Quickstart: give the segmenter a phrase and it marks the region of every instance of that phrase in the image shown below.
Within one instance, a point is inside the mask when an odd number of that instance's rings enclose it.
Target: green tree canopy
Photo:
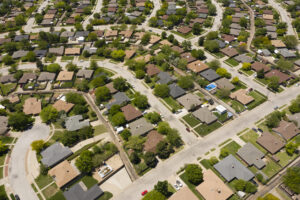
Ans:
[[[105,86],[101,86],[103,87],[98,87],[95,92],[96,99],[98,103],[99,103],[109,100],[111,97],[110,90]]]
[[[145,109],[149,106],[148,101],[148,100],[147,96],[143,95],[138,92],[136,94],[135,92],[134,98],[132,102],[134,105],[140,109]]]
[[[189,76],[181,76],[178,80],[178,84],[181,88],[186,89],[192,89],[194,86],[193,79]]]
[[[14,130],[19,131],[23,131],[30,127],[33,124],[34,120],[31,116],[27,115],[24,114],[26,113],[21,112],[17,112],[9,115],[8,121],[8,125],[12,127],[13,129]]]
[[[75,164],[77,168],[78,168],[80,172],[85,173],[90,173],[92,171],[93,167],[93,153],[91,151],[87,150],[85,151],[83,151],[77,159],[76,158]]]
[[[169,96],[169,89],[168,85],[164,84],[157,84],[154,89],[154,94],[159,97],[164,98]]]
[[[113,85],[116,90],[121,91],[125,91],[127,88],[127,83],[125,79],[121,77],[119,77],[113,80]]]
[[[58,115],[58,111],[53,107],[49,105],[49,106],[46,107],[42,109],[41,114],[40,112],[40,116],[43,122],[46,123],[54,122],[57,119]]]
[[[35,150],[38,155],[46,146],[46,143],[42,140],[35,140],[37,141],[33,141],[31,144],[31,147],[34,152]]]
[[[203,175],[201,167],[197,164],[188,164],[186,168],[185,169],[185,173],[189,182],[195,185],[196,185],[200,184],[203,180]]]

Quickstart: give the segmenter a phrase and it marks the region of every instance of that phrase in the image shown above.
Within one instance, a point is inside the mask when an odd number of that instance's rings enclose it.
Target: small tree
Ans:
[[[168,186],[168,182],[166,181],[158,181],[156,185],[154,187],[155,191],[156,190],[165,196],[169,196]]]
[[[300,167],[295,166],[287,169],[287,173],[284,175],[283,180],[284,183],[289,189],[298,194],[300,193],[300,178],[299,180],[300,174]]]
[[[223,88],[219,90],[218,93],[220,96],[220,97],[225,99],[229,97],[230,93],[230,90],[226,89],[223,89]]]
[[[219,162],[217,158],[217,157],[214,156],[210,158],[209,161],[210,165],[212,166],[218,163]]]
[[[295,143],[291,141],[292,142],[287,143],[285,147],[286,151],[289,156],[292,156],[297,149],[297,144],[295,144]]]
[[[159,158],[164,159],[168,158],[170,156],[171,150],[169,147],[167,142],[166,141],[162,141],[158,143],[156,147],[156,152]]]
[[[98,103],[109,100],[111,97],[111,96],[110,92],[108,88],[104,86],[100,87],[98,87],[95,92],[96,99]]]
[[[147,45],[149,42],[151,38],[151,37],[150,33],[145,33],[142,38],[141,40],[141,44],[143,45]]]
[[[189,76],[181,76],[178,80],[178,84],[181,88],[186,89],[191,89],[195,86],[194,85],[192,78]]]
[[[43,140],[36,140],[37,141],[33,141],[31,144],[32,149],[34,152],[35,150],[37,154],[38,154],[45,148],[46,144]]]
[[[158,160],[156,158],[154,153],[150,152],[146,152],[144,156],[144,160],[147,166],[152,167],[150,168],[155,168],[158,162]]]
[[[239,78],[237,77],[233,77],[233,79],[231,81],[232,84],[237,85],[239,84]]]
[[[224,148],[222,148],[220,152],[219,158],[220,157],[222,159],[228,156],[229,154],[229,153],[228,149]]]
[[[145,118],[151,122],[152,124],[156,124],[161,121],[161,117],[160,114],[159,114],[156,112],[150,112],[152,113],[147,113],[145,116]]]
[[[251,63],[243,63],[242,68],[243,70],[247,71],[251,70]]]
[[[118,126],[122,125],[126,123],[126,120],[124,114],[121,112],[120,112],[116,114],[113,116],[112,116],[111,120],[114,126]]]
[[[26,115],[22,112],[18,112],[11,114],[8,119],[8,125],[12,127],[14,130],[19,131],[23,131],[30,127],[33,124],[34,120],[31,116]]]
[[[127,88],[127,84],[125,79],[121,77],[119,77],[113,80],[113,86],[116,90],[121,91],[125,91]]]
[[[279,87],[280,87],[279,82],[279,78],[275,76],[273,76],[269,78],[269,82],[268,87],[269,88],[274,91],[278,91]]]
[[[257,74],[257,78],[262,79],[265,77],[264,73],[264,69],[262,69],[258,71]]]
[[[136,152],[132,152],[129,157],[130,161],[134,164],[136,164],[140,163],[141,160]]]
[[[124,130],[120,133],[122,134],[120,134],[123,139],[123,140],[128,141],[129,137],[130,139],[131,134],[129,130],[127,129]]]
[[[196,185],[200,184],[203,180],[203,175],[202,170],[200,166],[196,164],[189,164],[185,169],[185,173],[189,182],[195,185]]]
[[[143,95],[138,92],[135,95],[134,99],[133,99],[132,103],[140,109],[145,109],[149,106],[148,101],[148,100],[147,96]]]
[[[58,116],[58,112],[55,108],[51,106],[46,106],[48,107],[43,108],[40,114],[40,116],[43,122],[46,123],[54,122],[57,118]]]
[[[169,89],[168,85],[164,84],[157,84],[154,89],[154,94],[159,97],[164,98],[169,96]]]
[[[92,171],[93,167],[93,162],[92,157],[93,159],[93,153],[91,151],[87,150],[85,151],[84,151],[80,154],[79,158],[76,159],[75,163],[76,167],[81,171],[79,172],[86,173],[90,173]]]

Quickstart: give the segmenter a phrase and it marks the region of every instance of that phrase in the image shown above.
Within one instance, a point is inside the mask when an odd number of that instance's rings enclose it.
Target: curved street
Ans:
[[[28,175],[26,170],[27,166],[26,156],[32,142],[36,140],[44,140],[48,137],[50,133],[50,129],[47,125],[40,123],[34,125],[31,129],[21,133],[21,137],[19,137],[17,142],[14,147],[11,154],[11,159],[9,165],[9,172],[8,179],[10,186],[14,192],[14,193],[19,195],[22,200],[39,200],[32,188],[29,179],[31,178],[29,174]]]

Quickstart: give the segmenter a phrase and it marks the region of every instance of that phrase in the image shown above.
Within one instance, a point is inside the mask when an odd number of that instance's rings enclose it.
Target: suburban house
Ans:
[[[73,80],[74,72],[70,71],[60,71],[56,79],[56,81],[60,81],[64,82],[71,81]]]
[[[296,113],[292,115],[287,116],[289,117],[287,118],[291,121],[296,123],[298,128],[300,128],[300,113]]]
[[[21,76],[21,80],[20,78],[18,82],[20,84],[26,84],[30,81],[35,81],[37,79],[37,75],[33,73],[24,73],[22,77]]]
[[[186,186],[185,186],[171,196],[169,199],[170,200],[185,200],[183,199],[190,200],[198,200],[198,197]]]
[[[156,152],[156,147],[159,142],[163,141],[164,138],[163,135],[162,135],[155,130],[153,130],[149,132],[146,137],[147,139],[145,143],[144,144],[144,151],[149,152],[157,153]]]
[[[216,121],[217,121],[217,117],[206,107],[201,107],[203,108],[200,108],[192,113],[192,114],[202,122],[208,124],[210,124]]]
[[[52,54],[59,56],[62,56],[64,53],[64,47],[62,46],[55,48],[49,48],[49,53]]]
[[[100,187],[96,184],[89,189],[85,188],[79,183],[76,184],[64,192],[63,194],[66,199],[67,200],[95,200],[102,196],[104,192],[102,191]]]
[[[130,103],[130,100],[127,95],[123,92],[119,92],[113,95],[113,97],[114,101],[110,103],[105,105],[105,106],[108,110],[112,107],[110,106],[116,105],[120,105],[120,106],[125,104],[126,105],[129,101]]]
[[[246,89],[241,89],[239,90],[238,90],[230,94],[230,98],[233,99],[234,99],[243,104],[244,105],[246,105],[254,101],[254,98],[252,96],[248,95],[248,93]]]
[[[202,103],[202,102],[197,95],[196,95],[189,93],[185,95],[178,98],[177,101],[188,111],[197,109]]]
[[[60,100],[56,101],[53,105],[53,109],[54,107],[58,112],[63,111],[66,113],[68,113],[74,106],[74,104],[70,103],[67,102],[62,100]]]
[[[119,91],[115,89],[113,85],[113,82],[111,82],[105,85],[109,90],[111,94],[114,94]]]
[[[233,58],[237,61],[241,63],[253,63],[254,62],[253,58],[247,55],[243,54],[241,55],[236,56]]]
[[[272,154],[274,154],[281,150],[285,146],[285,142],[283,142],[280,138],[275,136],[268,132],[263,132],[261,136],[258,138],[256,142],[269,152]]]
[[[41,111],[42,108],[41,101],[34,97],[30,98],[27,98],[24,103],[23,108],[23,112],[28,115],[38,115]]]
[[[41,72],[37,80],[39,82],[43,82],[54,81],[56,76],[56,75],[55,73],[45,72]]]
[[[227,47],[220,50],[220,51],[227,56],[230,57],[230,58],[238,55],[238,52],[235,48]]]
[[[90,124],[89,119],[83,120],[83,119],[82,115],[76,115],[74,116],[73,116],[66,118],[65,122],[65,126],[68,131],[76,131],[84,127],[89,126],[90,126]]]
[[[275,69],[273,70],[272,70],[265,74],[265,77],[268,78],[272,77],[274,76],[279,78],[279,84],[280,84],[287,81],[291,78],[291,76],[284,73],[276,69]]]
[[[255,70],[257,72],[261,70],[265,71],[263,72],[265,73],[269,71],[270,71],[271,68],[268,66],[260,62],[256,62],[258,61],[254,62],[251,66],[251,69]]]
[[[159,84],[169,84],[169,83],[174,81],[174,78],[170,76],[171,75],[167,72],[161,72],[156,76],[160,79],[157,81]]]
[[[141,135],[141,136],[146,134],[152,130],[154,129],[152,128],[154,128],[152,124],[148,122],[145,118],[141,118],[137,120],[130,123],[129,125],[129,129],[133,136],[134,135]]]
[[[210,82],[212,82],[220,78],[220,76],[214,71],[215,70],[210,69],[206,70],[200,73],[201,76]]]
[[[9,75],[5,75],[1,77],[0,78],[0,83],[4,84],[9,83],[14,83],[18,81],[14,78],[14,75],[10,74]]]
[[[130,104],[127,105],[121,108],[121,110],[123,113],[127,122],[130,122],[142,116],[142,115],[141,111],[137,110],[135,107]]]
[[[300,131],[297,127],[293,122],[289,122],[282,120],[281,120],[278,127],[271,129],[275,132],[279,134],[287,141],[291,139],[297,135]]]
[[[264,153],[257,149],[253,144],[249,142],[250,143],[245,144],[243,147],[238,150],[237,155],[250,166],[254,166],[253,165],[258,169],[262,169],[266,164],[262,159],[265,157]]]
[[[68,148],[57,142],[48,147],[44,150],[41,153],[42,158],[41,161],[46,167],[50,167],[50,168],[64,160],[66,158],[73,154],[73,152]]]
[[[149,75],[151,77],[160,73],[160,69],[156,66],[153,64],[150,64],[146,65],[146,71],[147,75]]]
[[[234,89],[235,87],[229,80],[225,78],[222,78],[216,81],[215,82],[217,86],[218,89],[225,89],[230,91]]]
[[[209,69],[209,67],[205,64],[202,62],[198,60],[197,60],[193,62],[188,64],[187,67],[188,69],[195,73],[199,73],[205,70]]]
[[[170,96],[175,99],[179,98],[179,97],[184,95],[186,93],[184,89],[183,89],[175,83],[171,83],[173,84],[168,85],[170,93]]]
[[[77,73],[77,75],[76,73],[77,78],[81,78],[89,80],[92,78],[94,71],[95,70],[90,70],[80,69]]]

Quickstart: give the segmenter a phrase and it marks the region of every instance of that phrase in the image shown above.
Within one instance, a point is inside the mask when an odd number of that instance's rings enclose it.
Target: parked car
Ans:
[[[149,191],[145,190],[140,194],[143,196],[147,194],[148,192]]]
[[[183,187],[183,184],[178,180],[176,180],[176,184],[180,187]]]
[[[15,198],[16,200],[20,200],[20,198],[16,193]]]
[[[276,106],[275,105],[274,110],[276,110],[280,107]]]
[[[181,189],[180,188],[177,184],[174,184],[174,188],[177,190]]]
[[[189,133],[190,131],[190,130],[187,126],[186,129]]]
[[[262,129],[258,128],[257,130],[262,133],[264,131]]]
[[[257,132],[257,129],[256,128],[252,128],[253,131]]]

